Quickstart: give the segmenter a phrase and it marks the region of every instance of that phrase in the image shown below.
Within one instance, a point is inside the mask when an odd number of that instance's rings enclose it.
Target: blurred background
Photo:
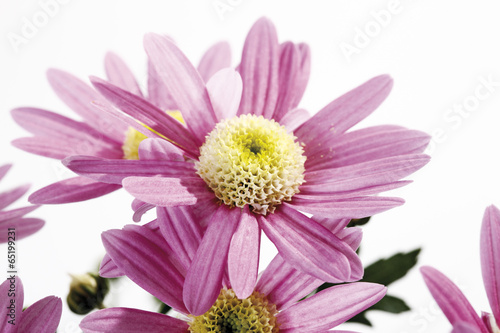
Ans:
[[[481,278],[479,258],[479,230],[485,206],[492,204],[500,205],[500,157],[500,59],[498,7],[493,1],[368,0],[356,1],[266,1],[262,0],[112,1],[45,0],[35,1],[0,0],[0,164],[13,163],[14,167],[0,184],[0,191],[29,182],[34,190],[72,175],[57,161],[29,154],[11,147],[10,140],[28,135],[10,118],[10,109],[21,106],[34,106],[76,118],[72,111],[55,96],[46,80],[45,71],[53,67],[68,71],[83,79],[91,75],[104,77],[103,59],[107,51],[115,51],[128,63],[144,88],[146,81],[146,57],[142,44],[142,36],[148,32],[169,34],[193,62],[197,63],[206,49],[217,41],[226,40],[232,45],[233,65],[238,65],[245,36],[254,22],[261,16],[269,17],[277,27],[280,41],[307,42],[312,50],[312,71],[308,87],[300,105],[313,113],[335,98],[376,75],[388,73],[395,79],[395,86],[390,96],[375,113],[356,127],[390,123],[424,131],[434,136],[428,152],[433,158],[428,165],[410,177],[415,183],[388,194],[406,199],[405,205],[374,217],[365,229],[360,258],[367,264],[397,252],[423,247],[418,266],[431,265],[439,269],[460,285],[477,311],[490,311]],[[99,199],[81,203],[42,207],[28,216],[44,218],[47,224],[40,232],[17,243],[19,272],[25,288],[25,305],[52,294],[65,298],[69,287],[69,273],[77,274],[96,269],[104,252],[100,237],[102,231],[132,223],[130,206],[131,198],[124,190]],[[412,311],[397,315],[375,312],[368,314],[374,328],[349,323],[341,328],[366,332],[447,332],[451,327],[428,292],[418,271],[414,269],[404,279],[390,286],[390,293],[406,300]],[[105,304],[156,310],[157,305],[137,287],[123,280],[117,284]],[[58,332],[79,332],[78,324],[82,317],[72,314],[65,304]],[[262,248],[262,269],[276,252],[269,244]],[[7,272],[5,256],[1,261],[0,270]],[[0,247],[0,259],[7,250],[3,243]],[[25,205],[27,201],[24,197],[14,207]],[[27,32],[25,25],[33,24],[35,28]]]

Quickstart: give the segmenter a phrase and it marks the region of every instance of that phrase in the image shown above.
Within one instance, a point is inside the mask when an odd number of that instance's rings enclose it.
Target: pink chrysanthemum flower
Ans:
[[[500,210],[493,205],[488,207],[485,211],[482,224],[480,242],[480,248],[482,272],[484,284],[491,308],[493,314],[483,313],[481,318],[480,318],[464,295],[456,285],[442,273],[431,267],[422,267],[421,270],[424,280],[432,295],[452,325],[453,327],[453,333],[496,333],[500,332],[500,218]]]
[[[60,298],[53,296],[49,296],[40,300],[28,307],[23,311],[24,294],[23,286],[20,278],[17,275],[15,278],[5,280],[0,286],[0,332],[5,333],[23,333],[28,332],[51,333],[56,332],[60,319],[62,311],[62,302]]]
[[[0,194],[0,243],[6,243],[9,239],[9,235],[13,241],[29,236],[42,228],[44,224],[43,220],[36,218],[28,218],[23,216],[40,207],[35,205],[9,210],[4,209],[17,200],[27,192],[29,188],[29,185],[23,185]],[[11,165],[0,166],[0,180],[3,178],[11,167]]]
[[[285,260],[299,269],[324,281],[354,281],[362,277],[361,263],[353,251],[319,223],[298,211],[331,218],[360,218],[372,215],[402,204],[403,199],[371,196],[377,193],[399,187],[409,182],[400,180],[425,165],[429,158],[421,153],[429,141],[429,135],[395,126],[379,126],[347,132],[353,126],[372,112],[387,97],[393,82],[389,76],[377,77],[335,100],[309,119],[305,111],[291,108],[303,89],[301,83],[300,48],[292,44],[280,48],[274,27],[267,19],[261,19],[252,28],[247,38],[239,70],[224,69],[215,74],[206,84],[178,47],[166,38],[151,33],[145,37],[145,48],[168,93],[174,100],[185,121],[184,125],[166,116],[164,112],[141,98],[100,79],[93,78],[92,82],[98,91],[117,107],[151,130],[154,138],[141,142],[139,163],[77,156],[66,159],[63,163],[78,174],[109,183],[123,182],[124,187],[139,200],[155,206],[191,206],[204,209],[208,227],[185,280],[207,298],[202,304],[214,303],[227,261],[230,282],[239,297],[247,298],[256,282],[261,230],[269,237]],[[208,287],[194,278],[199,275],[219,277],[219,281]],[[198,305],[189,299],[186,303],[192,314]],[[118,111],[101,106],[105,110],[119,116]]]
[[[386,289],[383,285],[368,283],[355,283],[337,286],[323,291],[305,300],[298,302],[320,285],[322,281],[298,271],[288,264],[278,254],[261,275],[256,286],[246,298],[239,299],[229,284],[218,286],[216,301],[202,313],[192,312],[183,301],[183,295],[191,295],[190,286],[184,284],[187,270],[200,242],[201,235],[197,231],[197,222],[192,220],[180,221],[175,218],[167,219],[161,222],[153,222],[145,226],[129,225],[122,230],[109,230],[102,235],[104,245],[115,266],[113,275],[108,268],[105,275],[114,276],[124,274],[141,287],[182,314],[176,318],[166,315],[128,308],[111,308],[94,312],[83,319],[80,325],[85,333],[110,332],[237,332],[326,332],[379,301],[385,295]],[[342,229],[335,232],[355,249],[359,245],[360,233],[356,228]],[[194,236],[170,245],[159,234],[171,237],[176,229],[191,229],[190,234]],[[166,210],[172,214],[190,214],[188,209],[181,207]],[[198,275],[197,280],[199,284],[211,283],[212,277]],[[186,234],[185,230],[180,234]]]
[[[50,111],[31,107],[23,107],[12,110],[13,119],[22,127],[35,136],[13,140],[13,145],[28,152],[51,158],[62,159],[72,155],[86,155],[111,159],[137,159],[137,144],[147,137],[130,128],[128,123],[102,112],[90,103],[96,101],[107,102],[94,89],[84,82],[70,74],[60,70],[50,69],[47,73],[48,80],[56,94],[67,106],[81,117],[83,121],[74,120]],[[110,184],[92,180],[84,177],[74,177],[54,183],[32,194],[29,199],[34,204],[59,204],[87,200],[107,194],[122,187],[118,184]],[[147,99],[150,103],[163,110],[176,110],[170,97],[163,92],[162,85],[153,67],[149,65],[147,97],[142,92],[134,76],[123,60],[113,53],[107,53],[105,60],[105,69],[109,81],[133,94]],[[225,42],[220,42],[209,49],[201,60],[198,69],[205,81],[218,70],[230,66],[230,54],[229,45]],[[176,112],[166,111],[169,115],[179,118]]]

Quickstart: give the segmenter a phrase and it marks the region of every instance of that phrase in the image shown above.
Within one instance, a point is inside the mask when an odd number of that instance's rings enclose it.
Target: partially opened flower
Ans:
[[[496,207],[492,205],[487,208],[484,214],[481,231],[481,260],[482,272],[484,284],[491,308],[492,314],[482,312],[482,318],[478,315],[464,295],[456,285],[442,273],[431,267],[422,267],[421,270],[425,281],[432,295],[452,325],[454,333],[496,333],[500,332],[500,233],[500,210]]]
[[[399,198],[377,197],[372,195],[408,184],[400,180],[425,165],[429,158],[421,153],[429,141],[429,135],[395,126],[379,126],[347,132],[353,126],[371,113],[385,99],[392,87],[392,79],[387,76],[376,77],[330,103],[310,119],[305,111],[293,108],[303,90],[300,48],[292,44],[288,47],[279,45],[274,27],[270,21],[261,18],[254,26],[247,37],[238,71],[224,69],[215,74],[206,84],[178,47],[167,38],[152,34],[145,36],[145,48],[155,69],[185,120],[186,126],[166,116],[164,112],[145,100],[98,78],[91,79],[97,90],[118,108],[152,130],[153,138],[141,142],[139,163],[81,156],[68,158],[64,162],[72,171],[99,181],[123,184],[127,191],[143,202],[162,207],[185,206],[202,207],[209,223],[202,242],[185,279],[199,295],[199,299],[184,296],[191,313],[199,314],[202,307],[215,301],[226,264],[233,289],[240,298],[248,297],[257,278],[261,229],[269,237],[285,260],[299,269],[324,281],[354,281],[362,278],[362,266],[354,251],[314,219],[305,216],[299,210],[319,217],[340,218],[360,218],[372,215],[402,204]],[[201,284],[194,278],[199,274],[218,277],[219,281],[211,285]],[[102,106],[103,110],[116,114],[114,110]]]
[[[26,237],[36,232],[42,228],[45,223],[42,219],[25,217],[25,215],[38,208],[40,206],[32,205],[16,209],[6,210],[4,209],[16,201],[28,191],[30,185],[22,185],[11,190],[0,193],[0,243],[8,242],[9,238],[13,241]],[[11,167],[11,165],[0,166],[0,180],[3,178]]]
[[[61,70],[51,69],[47,72],[48,80],[58,97],[84,121],[74,120],[53,112],[33,107],[23,107],[12,110],[12,116],[15,121],[34,136],[17,139],[12,142],[14,146],[34,154],[61,160],[72,155],[86,155],[111,159],[138,159],[137,151],[138,145],[146,136],[132,129],[127,122],[102,112],[91,103],[95,101],[106,102],[99,93],[87,84],[74,76]],[[107,53],[105,60],[105,68],[108,79],[116,85],[134,94],[145,98],[157,107],[166,111],[168,115],[179,119],[178,112],[168,110],[175,110],[172,100],[167,94],[163,93],[162,83],[153,67],[149,65],[147,97],[142,92],[134,76],[123,60],[113,53]],[[56,204],[82,201],[101,196],[119,189],[122,185],[105,183],[82,177],[73,177],[52,184],[30,195],[30,202],[41,204]],[[227,43],[221,42],[209,49],[200,62],[198,69],[206,80],[219,69],[230,66],[230,51]]]
[[[34,303],[23,311],[24,293],[22,282],[19,276],[13,276],[5,280],[0,286],[0,319],[0,331],[3,333],[23,333],[28,332],[51,333],[56,332],[60,319],[62,311],[62,303],[60,298],[53,296],[46,297]]]
[[[185,274],[199,242],[198,237],[192,237],[181,246],[174,245],[169,246],[158,233],[154,222],[146,226],[128,225],[122,230],[111,230],[102,234],[103,242],[108,254],[119,271],[147,291],[179,312],[182,316],[177,318],[166,315],[128,308],[111,308],[97,311],[85,317],[80,325],[84,332],[197,332],[325,332],[338,325],[377,302],[385,295],[386,289],[383,285],[368,283],[354,283],[333,287],[316,294],[303,301],[299,301],[320,285],[322,281],[298,271],[288,264],[278,255],[263,272],[256,286],[245,299],[239,299],[229,284],[225,285],[219,284],[215,303],[203,313],[191,313],[183,300],[183,289],[191,287],[184,284]],[[359,231],[354,228],[340,230],[338,235],[355,248],[359,245],[360,236]],[[196,228],[192,220],[179,224],[172,219],[170,227],[187,228],[186,225]],[[214,278],[210,276],[198,276],[198,283],[203,285]],[[186,208],[175,208],[179,213]]]

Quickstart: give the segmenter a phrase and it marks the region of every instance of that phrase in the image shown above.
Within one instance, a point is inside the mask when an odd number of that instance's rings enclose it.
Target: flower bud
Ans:
[[[83,315],[88,313],[94,309],[99,308],[99,309],[103,308],[103,301],[105,296],[109,290],[109,284],[107,279],[101,277],[96,274],[90,273],[79,275],[71,275],[72,279],[69,293],[67,297],[67,302],[70,309],[74,313]]]

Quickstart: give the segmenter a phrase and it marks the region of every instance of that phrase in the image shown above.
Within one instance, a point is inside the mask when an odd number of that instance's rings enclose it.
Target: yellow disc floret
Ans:
[[[189,331],[194,333],[215,332],[227,333],[238,332],[251,332],[274,333],[279,332],[276,316],[277,313],[276,306],[268,301],[264,295],[254,291],[247,299],[239,300],[232,289],[223,289],[214,305],[204,314],[200,316],[194,317],[190,324]]]
[[[227,205],[241,207],[249,204],[255,213],[266,214],[273,211],[281,202],[291,200],[292,196],[299,191],[298,187],[304,182],[304,165],[306,158],[303,154],[303,149],[294,136],[286,132],[285,128],[274,121],[251,115],[244,115],[218,123],[213,131],[208,135],[204,144],[200,149],[199,162],[196,163],[197,172],[214,192],[218,199]]]
[[[139,160],[139,155],[138,151],[140,143],[147,138],[147,136],[138,131],[131,127],[129,127],[126,133],[124,142],[122,146],[123,154],[123,159],[134,160]],[[166,111],[166,113],[184,125],[185,123],[180,111]],[[147,126],[145,127],[159,135],[163,137],[162,135],[153,130]]]

